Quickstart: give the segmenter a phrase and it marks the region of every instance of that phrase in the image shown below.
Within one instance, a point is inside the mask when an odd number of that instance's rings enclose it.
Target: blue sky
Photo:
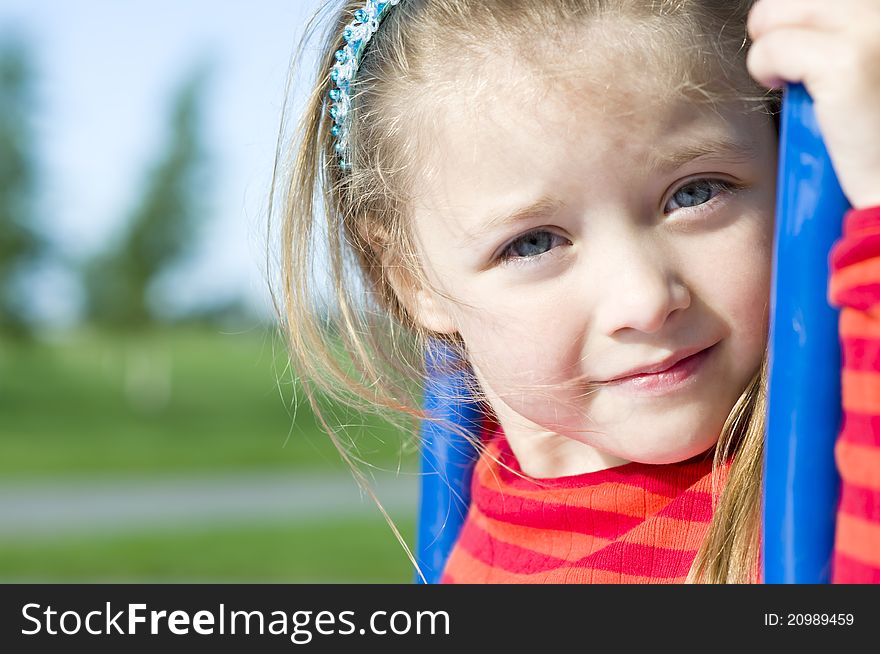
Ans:
[[[216,158],[214,192],[208,203],[215,209],[198,254],[178,278],[176,301],[184,305],[206,298],[244,294],[256,307],[266,307],[267,297],[261,265],[265,214],[275,145],[290,60],[307,18],[323,0],[264,0],[253,2],[83,0],[75,2],[40,0],[4,0],[0,5],[0,32],[12,29],[25,35],[36,57],[38,109],[34,118],[42,169],[41,214],[52,237],[70,257],[84,257],[98,249],[122,226],[146,172],[161,146],[170,95],[199,60],[208,56],[215,64],[206,116],[210,150]],[[76,290],[64,276],[48,274],[39,288],[44,311],[62,316],[73,313]],[[303,95],[294,93],[294,105]]]

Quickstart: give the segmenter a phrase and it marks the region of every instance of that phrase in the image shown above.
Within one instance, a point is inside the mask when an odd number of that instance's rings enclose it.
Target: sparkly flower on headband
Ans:
[[[330,109],[330,114],[335,123],[330,131],[336,139],[335,150],[339,157],[339,165],[344,171],[351,168],[351,161],[346,159],[349,143],[349,124],[347,120],[351,107],[350,86],[358,69],[365,48],[390,8],[398,4],[400,0],[379,1],[375,0],[367,0],[364,7],[354,12],[354,21],[345,27],[342,35],[347,44],[335,53],[336,62],[332,68],[330,76],[336,87],[329,92],[329,98],[333,103]]]

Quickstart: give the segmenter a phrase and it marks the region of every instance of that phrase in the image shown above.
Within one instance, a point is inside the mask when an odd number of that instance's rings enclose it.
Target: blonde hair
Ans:
[[[360,482],[366,483],[356,440],[347,440],[329,424],[322,405],[324,398],[381,417],[411,436],[403,446],[416,447],[422,420],[439,421],[422,408],[426,347],[436,338],[457,352],[466,369],[467,352],[460,336],[432,333],[417,323],[394,288],[429,288],[409,220],[414,182],[431,173],[425,166],[429,145],[418,138],[429,125],[431,93],[440,93],[463,68],[448,65],[457,58],[488,59],[501,47],[522,62],[540,67],[556,53],[553,61],[584,61],[573,55],[573,31],[601,20],[600,28],[621,25],[644,46],[630,53],[660,61],[677,85],[674,90],[709,105],[733,99],[773,114],[780,98],[758,87],[747,74],[745,17],[753,0],[549,0],[537,3],[526,0],[404,0],[389,14],[369,44],[352,88],[350,172],[338,168],[327,103],[334,53],[344,45],[341,32],[363,0],[328,4],[310,20],[298,50],[302,58],[324,11],[341,4],[329,26],[318,63],[319,73],[296,129],[289,162],[278,156],[272,191],[282,207],[278,226],[269,212],[270,239],[280,244],[280,290],[273,296],[288,346],[291,365],[319,421]],[[723,489],[717,488],[717,506],[707,536],[690,572],[689,581],[715,583],[756,581],[766,384],[766,354],[764,363],[733,408],[715,448],[715,473],[732,460]],[[330,298],[321,296],[317,263],[328,266]],[[473,399],[485,401],[475,382],[466,390]],[[385,516],[415,566],[414,558],[390,518]],[[278,153],[285,148],[286,128],[283,124]],[[285,166],[287,184],[279,184]],[[467,438],[468,432],[447,424]],[[481,80],[473,79],[475,93]]]

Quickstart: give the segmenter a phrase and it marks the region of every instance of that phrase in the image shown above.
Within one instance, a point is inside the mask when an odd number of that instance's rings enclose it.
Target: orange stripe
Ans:
[[[520,526],[494,520],[477,511],[473,511],[470,518],[478,526],[491,535],[493,539],[537,552],[541,554],[563,559],[578,559],[589,555],[608,544],[609,540],[585,534],[549,529]]]
[[[848,265],[834,272],[831,276],[829,286],[829,295],[834,298],[839,294],[854,287],[868,283],[872,283],[875,280],[880,280],[880,257],[874,257],[857,263]]]
[[[841,382],[842,405],[845,410],[865,414],[880,415],[880,372],[872,371],[856,371],[843,369],[842,373]]]
[[[859,338],[880,340],[880,320],[864,312],[855,309],[844,307],[840,312],[839,331],[841,338]]]
[[[531,574],[522,574],[491,567],[473,557],[463,549],[456,549],[450,559],[449,574],[461,583],[524,584],[629,584],[658,583],[683,583],[686,577],[664,579],[586,568],[561,567],[554,570]]]
[[[657,578],[627,574],[599,569],[585,568],[576,568],[567,566],[551,571],[544,575],[543,583],[603,584],[625,584],[648,583],[659,583]]]
[[[460,583],[503,584],[515,584],[542,583],[541,575],[528,575],[509,572],[500,568],[493,568],[473,556],[462,548],[455,548],[450,558],[446,571]]]
[[[863,563],[876,567],[880,567],[880,525],[863,519],[845,514],[839,514],[837,520],[836,543],[836,550]]]
[[[649,519],[623,536],[622,541],[651,547],[665,546],[680,550],[697,550],[704,539],[710,523],[687,521],[666,517],[657,517]]]
[[[660,511],[675,498],[651,492],[637,486],[632,486],[614,481],[582,488],[535,489],[531,490],[511,487],[499,479],[497,465],[487,459],[480,458],[475,471],[479,484],[492,492],[498,492],[510,497],[538,501],[548,505],[552,504],[588,508],[592,508],[598,503],[600,510],[610,510],[602,507],[609,506],[608,494],[613,493],[617,501],[614,510],[622,515],[634,517],[639,517]],[[602,497],[601,502],[594,502],[593,497]]]
[[[573,569],[562,569],[553,572],[556,579],[563,579],[567,576],[575,579],[574,583],[607,584],[643,584],[672,583],[683,583],[686,577],[674,578],[661,578],[632,575],[603,570]],[[561,583],[554,580],[547,583]]]
[[[845,483],[852,484],[865,488],[880,491],[880,449],[870,446],[864,446],[843,441],[838,441],[835,447],[835,457],[841,477]]]
[[[474,523],[499,541],[550,556],[571,561],[588,556],[612,541],[570,532],[518,526],[496,521],[482,514],[478,511],[473,511],[470,517]],[[709,523],[687,521],[666,517],[655,517],[635,528],[620,539],[623,542],[651,547],[665,546],[680,550],[696,551],[702,543],[708,530]]]

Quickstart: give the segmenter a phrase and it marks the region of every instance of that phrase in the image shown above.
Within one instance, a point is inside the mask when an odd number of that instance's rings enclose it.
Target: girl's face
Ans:
[[[526,76],[484,90],[481,103],[462,98],[438,106],[434,149],[427,163],[432,173],[417,194],[414,221],[426,271],[433,284],[456,302],[422,290],[408,302],[421,324],[436,331],[461,333],[472,367],[525,472],[542,478],[599,470],[629,461],[666,464],[699,455],[716,443],[728,413],[759,367],[766,344],[776,168],[774,128],[770,116],[732,104],[714,109],[667,92],[659,81],[656,95],[627,96],[624,74],[592,83],[568,80],[565,90],[535,99]],[[615,379],[637,369],[709,349],[671,374],[589,388],[591,382]]]

